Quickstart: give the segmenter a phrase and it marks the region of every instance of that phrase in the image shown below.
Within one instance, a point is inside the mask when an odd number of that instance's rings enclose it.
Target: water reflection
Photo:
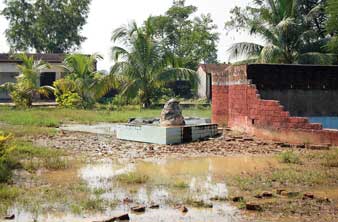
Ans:
[[[249,157],[211,157],[209,158],[194,158],[178,160],[172,159],[162,160],[157,162],[141,161],[134,163],[106,160],[100,163],[92,164],[86,164],[80,168],[63,171],[47,172],[44,176],[52,184],[57,184],[61,185],[63,181],[73,182],[84,181],[90,190],[94,193],[99,190],[95,195],[99,195],[103,199],[111,203],[115,202],[118,204],[106,208],[103,212],[97,213],[82,213],[78,215],[71,214],[69,209],[65,206],[63,212],[50,210],[46,212],[41,211],[47,207],[43,206],[35,210],[15,206],[8,212],[16,214],[16,221],[80,221],[98,221],[125,213],[129,213],[132,221],[177,221],[188,222],[192,221],[211,222],[221,221],[230,222],[240,220],[236,209],[230,206],[225,202],[212,202],[213,208],[195,208],[189,204],[187,200],[196,201],[202,201],[211,203],[211,199],[218,197],[228,197],[228,190],[226,184],[226,177],[232,175],[244,172],[253,172],[260,170],[267,169],[278,164],[273,158]],[[149,178],[148,182],[141,184],[124,184],[115,180],[118,175],[125,174],[130,172],[141,173]],[[154,203],[160,205],[160,209],[146,209],[145,214],[134,214],[130,211],[130,207],[135,205],[142,204],[148,206]],[[179,210],[175,209],[175,204],[186,204],[189,209],[188,213],[182,214]],[[125,202],[127,197],[131,202]]]

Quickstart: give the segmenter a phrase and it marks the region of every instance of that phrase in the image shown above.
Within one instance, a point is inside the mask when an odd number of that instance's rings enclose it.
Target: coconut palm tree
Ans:
[[[124,78],[126,83],[122,94],[128,95],[133,97],[137,96],[144,107],[148,107],[151,103],[151,99],[155,97],[159,90],[164,86],[167,81],[181,79],[190,80],[194,86],[198,81],[195,71],[184,68],[178,68],[180,64],[179,60],[174,58],[171,54],[167,52],[153,36],[152,26],[150,22],[146,22],[143,27],[138,27],[136,23],[134,22],[128,25],[120,27],[113,32],[112,40],[116,43],[121,43],[124,47],[114,46],[112,49],[113,58],[116,64],[111,68],[111,73]]]
[[[65,70],[66,76],[65,78],[74,82],[75,89],[76,93],[80,96],[84,104],[83,105],[84,108],[88,108],[94,104],[97,100],[101,98],[106,94],[113,88],[119,88],[118,82],[113,75],[104,75],[96,70],[96,66],[97,60],[102,59],[101,55],[95,54],[90,56],[79,54],[72,54],[67,56],[66,57],[62,66]]]
[[[28,56],[25,54],[19,54],[14,56],[21,61],[23,62],[17,66],[20,72],[19,76],[15,79],[17,79],[16,83],[10,82],[5,83],[0,86],[0,90],[8,91],[10,96],[15,104],[20,107],[31,107],[34,96],[39,94],[47,96],[55,89],[50,86],[39,86],[39,78],[42,71],[43,70],[48,68],[50,65],[40,60],[34,60],[33,56]]]
[[[259,7],[247,7],[248,13],[237,10],[233,11],[241,22],[237,24],[237,28],[242,28],[249,30],[250,34],[261,36],[265,43],[264,45],[248,42],[241,42],[233,44],[228,50],[231,58],[237,58],[243,56],[247,59],[247,62],[268,63],[326,63],[332,60],[332,55],[324,53],[323,47],[328,39],[319,37],[319,34],[309,28],[308,22],[311,16],[315,16],[318,10],[318,6],[311,10],[309,14],[305,16],[299,15],[297,11],[299,0],[255,0],[254,2]],[[235,22],[231,21],[226,24],[226,26],[234,26]]]

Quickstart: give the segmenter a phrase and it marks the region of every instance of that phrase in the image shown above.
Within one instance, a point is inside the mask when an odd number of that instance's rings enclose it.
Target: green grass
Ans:
[[[300,164],[301,163],[299,155],[297,154],[293,151],[289,150],[290,151],[285,151],[279,154],[278,157],[279,161],[282,163],[296,164]]]
[[[322,165],[328,167],[338,167],[338,148],[335,149],[324,154],[323,154],[321,158],[323,159],[322,161]]]
[[[52,170],[56,170],[63,169],[67,168],[69,165],[64,151],[43,147],[36,146],[29,142],[17,140],[11,144],[9,149],[7,150],[7,154],[8,158],[12,160],[12,162],[17,162],[21,164],[23,168],[29,171],[34,171],[40,168],[44,168]]]
[[[186,189],[189,188],[189,184],[187,182],[180,180],[178,180],[174,182],[173,185],[174,188],[182,189]]]
[[[131,172],[129,173],[123,174],[116,176],[116,180],[121,183],[130,184],[143,184],[149,181],[150,177],[139,172]]]
[[[45,127],[56,127],[64,123],[68,123],[73,122],[90,124],[100,122],[125,122],[132,117],[159,117],[162,109],[147,109],[125,108],[120,111],[92,110],[63,109],[59,108],[38,108],[26,109],[24,110],[6,107],[0,107],[0,122],[1,122],[13,125],[17,125]],[[192,108],[183,110],[184,116],[207,117],[211,117],[211,112],[209,108],[202,109]]]

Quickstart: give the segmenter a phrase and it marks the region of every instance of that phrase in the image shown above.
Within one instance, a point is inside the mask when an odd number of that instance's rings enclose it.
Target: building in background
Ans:
[[[229,66],[226,64],[200,64],[198,67],[197,73],[200,81],[198,87],[197,94],[199,98],[207,99],[211,101],[212,97],[212,75],[217,73],[224,72],[224,70]]]
[[[33,56],[37,60],[42,60],[50,64],[50,68],[42,71],[40,76],[39,81],[40,86],[44,86],[46,85],[53,86],[54,81],[62,77],[63,68],[60,66],[65,58],[65,54],[28,54],[28,56]],[[7,82],[15,82],[16,78],[19,74],[19,69],[18,71],[17,65],[21,63],[20,59],[15,58],[10,54],[0,54],[0,85]],[[0,102],[6,102],[11,100],[7,92],[0,92]],[[48,98],[41,97],[41,99],[46,99]]]

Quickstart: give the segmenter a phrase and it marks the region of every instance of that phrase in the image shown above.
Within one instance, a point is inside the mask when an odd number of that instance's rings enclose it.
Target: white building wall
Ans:
[[[7,82],[15,82],[16,80],[15,76],[16,77],[19,73],[19,70],[16,63],[0,63],[0,85]],[[63,70],[63,69],[60,65],[62,64],[50,64],[51,67],[49,69],[45,69],[41,71],[44,72],[55,72],[56,74],[56,80],[61,78]],[[6,100],[10,99],[10,98],[7,92],[0,92],[0,100]]]
[[[207,81],[207,77],[206,77],[207,75],[203,69],[202,67],[199,67],[197,71],[197,75],[198,75],[200,81],[198,87],[198,97],[201,98],[206,99],[207,97],[206,93]]]

